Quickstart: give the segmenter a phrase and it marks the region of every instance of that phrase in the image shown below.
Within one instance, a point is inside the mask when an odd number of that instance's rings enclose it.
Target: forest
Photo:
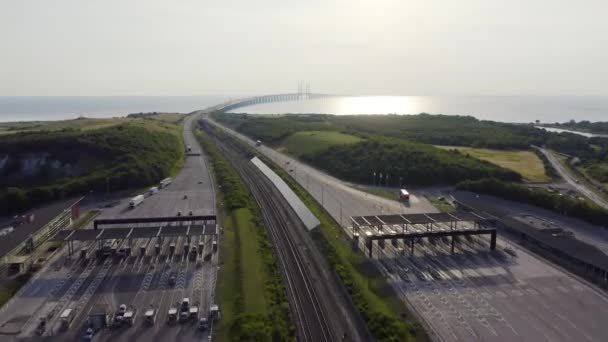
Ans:
[[[373,173],[383,174],[389,186],[398,186],[402,184],[419,185],[454,184],[469,179],[492,177],[507,181],[521,181],[521,176],[517,173],[478,159],[470,157],[455,150],[443,150],[427,145],[391,138],[375,138],[353,144],[333,146],[321,151],[311,154],[306,154],[301,157],[306,162],[342,179],[369,185],[373,182]]]
[[[590,139],[576,134],[549,132],[527,124],[515,124],[481,120],[470,116],[421,114],[415,115],[332,115],[310,114],[268,115],[257,115],[222,113],[216,113],[212,116],[220,122],[238,130],[245,134],[269,143],[275,143],[295,132],[306,130],[333,130],[361,136],[370,136],[379,135],[410,140],[426,144],[477,147],[500,149],[529,149],[531,145],[545,146],[563,153],[584,156],[593,156],[596,152],[590,145]]]
[[[12,214],[53,200],[95,192],[102,192],[136,188],[152,184],[169,175],[184,157],[184,151],[181,134],[181,126],[164,123],[157,123],[146,120],[146,124],[138,123],[126,123],[115,126],[91,130],[70,129],[59,131],[26,132],[0,136],[0,184],[0,215]]]

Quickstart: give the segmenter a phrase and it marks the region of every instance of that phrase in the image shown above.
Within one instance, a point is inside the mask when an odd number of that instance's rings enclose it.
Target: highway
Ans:
[[[555,155],[555,153],[547,149],[543,148],[536,148],[542,153],[546,156],[549,161],[552,165],[557,171],[564,180],[573,188],[590,199],[598,205],[608,210],[608,202],[603,197],[596,193],[593,189],[589,189],[585,183],[578,180]]]
[[[168,308],[188,296],[192,303],[200,304],[202,314],[206,314],[213,300],[217,268],[217,253],[212,253],[211,236],[201,237],[205,251],[196,259],[201,260],[201,266],[197,268],[197,262],[184,257],[182,248],[185,238],[167,238],[163,243],[160,257],[154,253],[154,242],[146,239],[135,239],[132,255],[115,262],[111,257],[97,264],[93,256],[95,247],[93,242],[76,243],[75,254],[68,258],[66,247],[58,251],[42,270],[26,285],[21,295],[0,310],[0,333],[10,330],[11,334],[0,335],[1,341],[28,340],[74,341],[81,339],[88,313],[97,305],[106,305],[111,316],[122,303],[137,310],[134,326],[100,331],[95,336],[93,341],[183,341],[206,340],[210,331],[198,332],[195,323],[167,325],[165,322]],[[112,208],[102,208],[101,218],[151,217],[174,216],[179,212],[186,216],[191,210],[194,215],[215,214],[215,198],[212,181],[203,155],[186,156],[184,168],[168,187],[145,199],[143,203],[134,209],[129,209],[127,197]],[[196,118],[190,116],[184,121],[184,142],[191,147],[194,154],[202,152],[190,128]],[[76,308],[76,317],[67,331],[60,332],[58,328],[58,314],[65,308]],[[152,307],[158,310],[156,323],[152,328],[142,325],[144,311]],[[40,317],[48,316],[53,312],[42,337],[36,336],[35,330]],[[81,247],[88,251],[89,258],[83,260],[78,257]],[[176,254],[170,255],[168,245],[172,242],[176,244]],[[208,254],[213,255],[210,261],[202,261],[202,256]],[[169,285],[170,276],[176,276],[176,285]],[[141,256],[139,251],[142,246],[146,251],[145,256]],[[199,238],[194,238],[193,243],[197,243]],[[92,229],[92,224],[85,228]]]
[[[456,254],[451,255],[447,246],[440,242],[434,247],[425,239],[424,246],[416,246],[414,257],[402,254],[402,242],[395,247],[388,243],[384,250],[379,249],[378,244],[374,242],[374,262],[387,277],[395,290],[401,294],[401,299],[408,303],[430,328],[433,339],[446,341],[608,341],[608,331],[603,324],[608,318],[606,295],[596,288],[526,251],[499,236],[498,243],[500,250],[509,244],[516,252],[517,256],[512,258],[501,251],[494,253],[488,252],[488,241],[478,238],[457,244]],[[410,207],[403,207],[394,201],[382,200],[349,187],[348,184],[302,164],[266,146],[262,146],[259,150],[287,171],[322,204],[337,221],[341,222],[346,234],[352,234],[348,217],[353,216],[384,213],[425,212],[427,208],[424,204],[414,202]],[[254,147],[252,140],[222,126],[226,130]]]

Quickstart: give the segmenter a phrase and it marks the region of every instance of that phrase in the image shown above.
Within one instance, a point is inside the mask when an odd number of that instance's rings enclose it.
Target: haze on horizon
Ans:
[[[2,43],[0,70],[0,96],[59,95],[178,95],[253,94],[295,91],[298,80],[309,80],[313,91],[355,94],[430,95],[455,94],[492,95],[607,95],[608,62],[608,2],[591,0],[582,2],[546,0],[512,1],[484,0],[450,1],[425,0],[309,1],[265,0],[256,1],[236,0],[211,1],[191,0],[170,1],[148,0],[129,1],[27,0],[13,1],[1,0],[0,39]]]

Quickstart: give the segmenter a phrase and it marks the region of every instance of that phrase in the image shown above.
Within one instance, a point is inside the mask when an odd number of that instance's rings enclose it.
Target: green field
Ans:
[[[311,154],[325,149],[331,146],[356,143],[362,140],[360,137],[335,131],[300,131],[292,134],[282,141],[280,145],[289,153],[296,156],[300,156],[306,154]]]
[[[549,182],[551,179],[546,173],[542,160],[536,154],[531,151],[517,150],[519,151],[511,151],[477,148],[450,146],[436,146],[436,147],[449,150],[456,149],[463,153],[467,154],[476,158],[487,161],[502,167],[512,170],[521,174],[525,180],[532,182]]]
[[[220,246],[222,259],[217,286],[217,294],[218,302],[222,307],[222,320],[216,330],[218,341],[231,341],[235,336],[232,331],[233,326],[238,317],[244,313],[252,315],[267,315],[267,299],[264,294],[264,285],[267,279],[263,261],[259,252],[260,247],[258,243],[256,228],[252,223],[252,214],[248,208],[240,208],[227,213],[223,222],[223,236]]]

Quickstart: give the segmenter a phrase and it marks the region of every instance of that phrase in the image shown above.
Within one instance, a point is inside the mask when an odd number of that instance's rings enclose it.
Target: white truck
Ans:
[[[63,331],[67,330],[71,324],[75,316],[75,310],[73,309],[66,309],[61,313],[60,318],[60,330]]]
[[[144,196],[140,194],[130,199],[129,206],[132,210],[133,209],[142,203],[143,203],[144,199]]]
[[[190,307],[189,312],[189,316],[188,320],[194,320],[195,322],[198,321],[199,315],[199,310],[198,303],[196,303]]]
[[[144,322],[146,325],[151,326],[155,324],[156,316],[156,310],[152,308],[153,309],[149,309],[145,312],[144,317],[145,317]]]
[[[168,324],[172,324],[176,322],[177,320],[177,312],[178,312],[177,308],[173,307],[172,307],[168,310],[167,323]]]
[[[131,326],[134,324],[135,320],[135,314],[136,314],[134,309],[129,309],[124,313],[123,318],[124,324]]]

